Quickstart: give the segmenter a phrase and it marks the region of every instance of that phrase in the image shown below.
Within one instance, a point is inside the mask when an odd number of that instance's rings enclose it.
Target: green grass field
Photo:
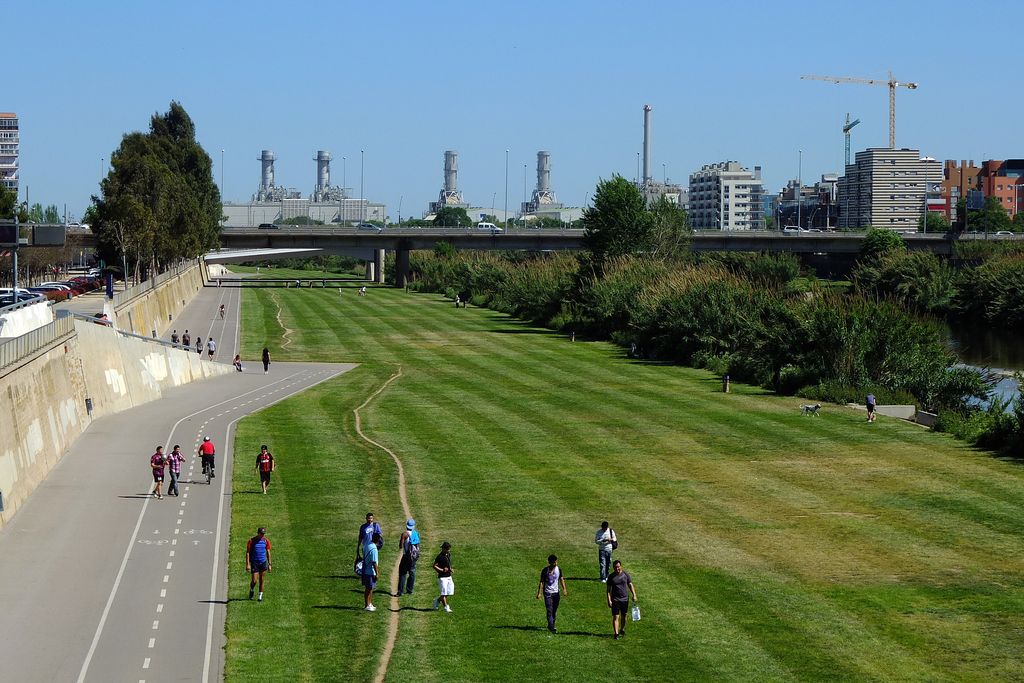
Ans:
[[[402,376],[363,412],[363,430],[399,454],[405,466],[410,499],[424,543],[414,596],[402,599],[398,639],[387,674],[390,681],[963,680],[1024,680],[1020,663],[1024,650],[1024,473],[1021,468],[913,426],[884,418],[868,426],[859,412],[826,405],[820,418],[800,417],[799,401],[740,386],[723,395],[718,380],[705,371],[628,360],[610,343],[578,343],[485,309],[457,309],[439,296],[376,288],[359,298],[351,290],[246,290],[243,302],[243,358],[256,358],[266,344],[276,360],[358,361],[358,369],[242,421],[236,438],[227,659],[228,680],[372,680],[389,621],[386,596],[377,597],[378,613],[364,613],[358,582],[352,571],[356,531],[367,509],[377,513],[388,539],[380,560],[389,581],[403,520],[391,458],[357,438],[352,410],[401,367]],[[621,541],[617,554],[636,583],[644,618],[621,641],[613,641],[592,537],[601,520],[609,518]],[[275,561],[264,603],[247,602],[243,545],[259,523],[267,525]],[[543,603],[534,599],[539,572],[553,551],[569,579],[556,636],[546,632]],[[442,540],[451,541],[456,588],[451,615],[430,610],[437,586],[429,565]],[[260,443],[268,443],[280,462],[269,496],[261,496],[251,462]]]

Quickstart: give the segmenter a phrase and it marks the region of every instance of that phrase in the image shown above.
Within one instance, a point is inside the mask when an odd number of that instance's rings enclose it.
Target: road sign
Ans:
[[[32,231],[33,235],[32,242],[32,246],[65,246],[66,230],[64,225],[35,225]]]
[[[18,226],[12,221],[0,221],[0,247],[14,247],[18,246]]]

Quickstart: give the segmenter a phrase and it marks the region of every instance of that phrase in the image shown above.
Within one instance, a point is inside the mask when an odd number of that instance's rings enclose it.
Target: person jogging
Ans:
[[[258,601],[262,601],[264,594],[264,577],[266,573],[272,571],[271,546],[269,539],[265,535],[266,531],[265,527],[258,527],[256,536],[249,539],[246,550],[245,557],[246,571],[250,573],[251,579],[248,598],[252,600],[258,577],[259,590]]]
[[[219,308],[219,314],[221,319],[224,319],[226,310],[224,304],[221,304]],[[218,286],[220,286],[220,282],[218,279]]]
[[[151,469],[155,485],[153,493],[158,499],[162,499],[162,487],[164,476],[166,461],[163,451],[163,446],[156,446],[155,453],[151,456],[150,463]]]
[[[181,464],[185,461],[185,457],[181,454],[179,445],[175,445],[167,458],[170,480],[168,491],[168,496],[179,496],[177,483],[180,476],[180,470]]]
[[[216,343],[212,337],[207,340],[207,347],[209,360],[213,360],[216,347]]]
[[[264,444],[256,458],[256,469],[259,473],[263,494],[266,496],[272,473],[276,467],[276,463],[273,454],[268,450],[268,446]]]
[[[197,451],[201,458],[203,470],[203,474],[209,474],[210,479],[215,477],[215,447],[209,436],[205,436],[202,443],[199,447]]]

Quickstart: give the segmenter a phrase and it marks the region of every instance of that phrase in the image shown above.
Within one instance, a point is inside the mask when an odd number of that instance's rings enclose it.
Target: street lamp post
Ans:
[[[802,228],[802,224],[801,220],[802,214],[802,149],[799,150],[798,171],[797,207],[797,224],[798,228]]]
[[[341,224],[347,222],[347,209],[348,205],[346,200],[350,198],[347,195],[347,187],[346,164],[347,157],[343,155],[343,171],[342,194],[342,199],[344,210],[344,212],[340,219]]]
[[[360,208],[361,222],[365,222],[366,218],[366,213],[364,201],[364,196],[363,192],[364,188],[364,150],[360,150]]]
[[[223,223],[223,204],[225,200],[224,181],[224,157],[225,151],[222,147],[221,152],[221,176],[220,191],[222,204],[221,215],[221,220]]]
[[[507,205],[508,199],[508,160],[509,150],[505,149],[505,181],[504,198],[503,221],[504,227],[508,229]]]

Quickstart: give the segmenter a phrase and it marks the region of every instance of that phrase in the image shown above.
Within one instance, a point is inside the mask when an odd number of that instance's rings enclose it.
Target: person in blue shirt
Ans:
[[[371,542],[366,545],[363,549],[363,559],[361,581],[364,588],[364,607],[365,611],[374,612],[376,609],[372,602],[372,594],[377,582],[379,574],[378,565],[378,550],[377,543],[382,541],[380,534],[374,533],[371,537]]]
[[[383,534],[380,526],[375,520],[375,515],[371,512],[366,513],[366,523],[360,526],[357,543],[357,558],[363,556],[366,546],[371,543],[374,534],[380,535],[381,539],[381,547],[383,544]]]
[[[415,528],[416,524],[415,519],[408,519],[407,526],[401,537],[400,546],[401,558],[399,568],[399,574],[397,595],[402,596],[403,592],[412,595],[414,587],[417,561],[420,553],[420,538],[418,532]]]
[[[272,570],[271,557],[271,545],[269,540],[265,535],[266,530],[263,526],[257,529],[257,535],[248,540],[245,557],[246,569],[251,575],[251,580],[248,599],[253,598],[255,588],[258,578],[259,588],[259,595],[258,600],[262,601],[264,593],[264,574]]]

